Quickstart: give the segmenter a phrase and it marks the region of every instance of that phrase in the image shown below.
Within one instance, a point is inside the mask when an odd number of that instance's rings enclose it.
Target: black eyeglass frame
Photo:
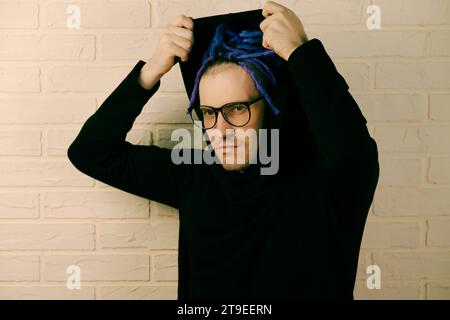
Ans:
[[[218,117],[218,113],[220,112],[227,123],[235,127],[242,127],[244,126],[250,121],[251,117],[251,113],[250,106],[256,102],[262,99],[264,99],[264,96],[260,96],[260,97],[253,99],[249,101],[241,102],[231,102],[224,105],[219,108],[216,108],[211,106],[205,105],[201,105],[197,107],[192,108],[189,112],[191,119],[195,125],[195,120],[192,115],[192,112],[195,111],[195,112],[199,111],[200,107],[208,108],[212,110],[215,114],[215,120],[213,125],[207,128],[204,127],[203,122],[203,118],[199,116],[198,112],[197,114],[198,115],[202,122],[202,129],[206,129],[205,130],[213,128],[216,125]],[[242,125],[237,126],[233,124],[228,120],[223,111],[223,109],[230,106],[234,106],[235,105],[245,105],[249,113],[249,117],[247,121]]]

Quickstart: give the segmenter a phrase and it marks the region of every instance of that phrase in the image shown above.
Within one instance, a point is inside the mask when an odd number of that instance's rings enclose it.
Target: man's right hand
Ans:
[[[160,37],[156,48],[152,56],[142,68],[140,78],[140,84],[147,89],[151,88],[161,77],[171,69],[176,62],[176,57],[179,57],[183,62],[187,61],[190,52],[194,41],[193,33],[194,23],[192,18],[184,15],[178,15],[171,23],[160,29]]]

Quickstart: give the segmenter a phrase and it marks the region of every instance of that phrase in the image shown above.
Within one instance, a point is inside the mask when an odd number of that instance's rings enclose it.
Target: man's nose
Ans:
[[[216,123],[215,128],[221,131],[224,136],[226,133],[226,129],[230,129],[235,128],[225,120],[221,112],[220,111],[217,115],[217,119]]]

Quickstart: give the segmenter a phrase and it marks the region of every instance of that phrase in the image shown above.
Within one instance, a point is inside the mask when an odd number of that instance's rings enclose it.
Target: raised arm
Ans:
[[[320,40],[315,38],[306,42],[293,51],[288,60],[288,69],[299,90],[301,101],[301,106],[306,115],[321,157],[327,163],[331,165],[362,153],[373,154],[376,144],[369,134],[366,126],[367,122],[354,99],[348,91],[349,87],[344,79],[338,72]]]
[[[295,49],[288,58],[288,69],[299,91],[301,106],[292,106],[302,108],[305,114],[319,153],[319,158],[325,169],[328,181],[338,197],[337,201],[344,207],[348,208],[352,207],[367,210],[371,204],[379,175],[378,152],[376,142],[370,136],[366,126],[367,122],[354,99],[348,91],[349,87],[344,79],[339,73],[320,40],[315,38],[304,43]]]
[[[193,45],[193,21],[191,17],[180,15],[165,27],[161,28],[161,34],[153,56],[146,62],[140,60],[126,77],[104,102],[96,112],[86,121],[74,142],[70,145],[67,154],[73,165],[86,174],[100,181],[125,191],[175,207],[179,209],[180,181],[186,182],[187,167],[183,164],[177,165],[172,161],[170,149],[151,146],[133,145],[125,140],[126,136],[143,107],[160,86],[160,78],[170,70],[176,62],[176,56],[185,62]]]
[[[150,199],[178,208],[178,178],[181,173],[181,168],[173,163],[170,156],[171,150],[152,145],[148,146],[130,144],[125,140],[126,136],[143,107],[158,89],[160,85],[160,79],[148,91],[139,82],[139,73],[145,62],[140,60],[122,82],[110,95],[93,115],[89,117],[82,127],[78,135],[68,149],[67,154],[73,165],[82,172],[102,182],[127,192]]]
[[[375,142],[370,136],[366,127],[366,121],[355,101],[348,91],[348,86],[344,79],[337,71],[320,40],[316,39],[308,40],[303,24],[294,11],[273,1],[267,1],[264,5],[262,13],[265,18],[259,27],[263,32],[263,46],[274,51],[287,62],[288,71],[293,79],[299,92],[301,106],[293,105],[287,107],[300,108],[304,110],[290,110],[294,114],[298,111],[298,116],[303,111],[305,115],[319,153],[319,159],[325,169],[329,169],[330,181],[334,178],[344,178],[338,174],[352,168],[350,174],[359,175],[362,171],[367,175],[366,182],[369,186],[378,175],[377,147]]]

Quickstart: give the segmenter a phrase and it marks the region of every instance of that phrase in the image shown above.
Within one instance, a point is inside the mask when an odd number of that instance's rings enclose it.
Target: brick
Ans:
[[[425,120],[427,116],[426,112],[427,110],[426,106],[427,102],[424,96],[417,94],[354,94],[353,96],[368,122],[382,121],[383,122],[417,122]]]
[[[430,300],[449,300],[450,298],[450,283],[446,282],[444,283],[427,283],[426,285],[427,299]]]
[[[447,62],[430,61],[428,62],[420,62],[390,63],[392,62],[377,63],[375,69],[375,85],[377,89],[448,89],[450,86],[450,64]]]
[[[381,31],[373,32],[372,30],[358,31],[335,32],[319,32],[316,37],[323,43],[330,57],[337,58],[345,58],[350,57],[361,58],[384,57],[424,57],[426,45],[426,33],[417,30],[411,31]],[[308,37],[311,38],[308,32]]]
[[[440,247],[450,246],[450,232],[449,234],[450,226],[450,220],[436,220],[432,219],[428,220],[427,241],[427,246],[442,246]]]
[[[106,223],[98,224],[96,229],[97,239],[97,246],[101,249],[178,249],[178,234],[179,226],[178,222],[157,222],[155,223]]]
[[[100,92],[105,91],[110,93],[115,89],[131,70],[131,67],[107,66],[94,66],[81,65],[77,66],[55,66],[50,68],[45,76],[45,92]]]
[[[46,155],[54,155],[67,156],[67,150],[71,144],[72,144],[79,132],[79,130],[61,130],[57,129],[53,130],[52,129],[47,131],[46,138],[47,138],[46,151]]]
[[[375,191],[374,202],[374,214],[377,216],[417,216],[421,217],[426,216],[450,216],[450,189],[426,188],[380,187]]]
[[[165,204],[154,201],[150,201],[150,210],[151,214],[150,214],[152,219],[154,218],[158,219],[159,218],[167,218],[174,219],[178,220],[179,218],[178,213],[179,215],[179,210]]]
[[[151,13],[148,1],[107,2],[105,1],[96,1],[94,2],[83,2],[75,4],[80,7],[80,19],[81,29],[106,28],[136,28],[149,27]],[[66,20],[69,16],[66,12],[67,7],[72,4],[69,2],[65,3],[50,3],[42,6],[43,16],[43,25],[49,28],[56,29],[63,29],[67,28]]]
[[[74,192],[45,192],[43,199],[43,204],[44,216],[47,218],[147,218],[149,214],[149,201],[140,197],[121,191],[114,192],[106,191],[76,191]]]
[[[94,226],[87,224],[45,224],[37,223],[15,224],[0,224],[0,250],[90,250],[94,249]]]
[[[169,94],[165,93],[159,93],[159,90],[148,102],[138,117],[136,118],[135,123],[166,123],[171,124],[188,123],[192,123],[190,116],[186,114],[189,104],[189,100],[186,94],[179,94],[173,93]]]
[[[447,153],[450,149],[450,139],[442,139],[442,137],[450,136],[450,127],[442,126],[385,126],[379,125],[375,127],[375,134],[374,136],[377,143],[378,150],[381,152],[409,152],[432,153]]]
[[[174,281],[178,280],[178,256],[174,254],[168,255],[155,255],[155,280],[160,281]]]
[[[38,130],[0,130],[0,155],[7,155],[30,156],[37,156],[41,155],[41,132]]]
[[[324,26],[335,25],[359,25],[364,24],[368,16],[365,12],[365,8],[362,10],[360,1],[356,0],[339,1],[331,3],[330,1],[325,0],[321,0],[301,2],[293,0],[280,0],[282,1],[277,1],[294,11],[306,27],[314,25]]]
[[[418,247],[420,240],[419,225],[416,223],[407,223],[379,222],[371,221],[366,223],[361,247],[373,249],[382,248],[414,248]]]
[[[40,260],[39,256],[23,256],[16,255],[12,256],[0,256],[0,281],[39,281],[40,277],[39,273],[40,271],[40,265],[39,267]]]
[[[82,286],[80,289],[75,289],[71,290],[64,286],[0,286],[0,299],[5,300],[93,300],[95,297],[95,288]]]
[[[39,217],[39,193],[27,192],[4,192],[0,194],[0,219],[4,219],[11,218],[16,219],[29,218],[31,219]]]
[[[372,264],[371,262],[370,253],[363,249],[361,249],[358,257],[358,261],[356,279],[366,279],[367,275],[366,270],[368,266]]]
[[[72,144],[79,132],[79,130],[49,130],[47,134],[47,155],[52,155],[67,156],[67,151],[70,145]],[[133,144],[146,145],[151,144],[151,133],[149,130],[135,129],[129,132],[125,140]]]
[[[143,286],[103,286],[98,289],[98,299],[103,300],[177,300],[177,286]]]
[[[4,161],[0,162],[0,170],[2,177],[0,180],[0,186],[92,186],[92,179],[78,172],[68,160],[63,161]]]
[[[421,181],[421,163],[420,159],[379,159],[380,173],[378,185],[383,186],[418,186]]]
[[[3,60],[90,60],[95,60],[95,35],[74,35],[42,34],[38,35],[34,34],[28,35],[0,35],[0,43],[4,46],[0,53],[0,59]]]
[[[66,272],[68,266],[73,265],[79,266],[81,271],[81,284],[85,281],[149,281],[149,257],[145,255],[106,255],[102,254],[88,255],[72,255],[50,256],[44,257],[44,278],[48,281],[67,281],[68,274]]]
[[[393,279],[397,280],[404,279],[446,278],[450,277],[450,252],[432,252],[422,251],[420,252],[406,252],[384,253],[374,253],[374,263],[380,266],[383,278],[388,279]]]
[[[450,158],[442,158],[432,157],[429,162],[430,164],[427,173],[427,182],[433,184],[450,184]]]
[[[434,94],[430,95],[430,110],[429,115],[431,120],[436,121],[449,121],[450,119],[450,95],[440,94]]]
[[[335,63],[336,68],[345,80],[351,90],[360,90],[369,89],[370,85],[370,72],[368,64],[356,63],[339,63]]]
[[[39,24],[39,7],[38,3],[0,3],[0,29],[34,29],[38,28]]]
[[[368,289],[366,281],[358,281],[355,283],[354,296],[355,300],[416,300],[421,299],[421,286],[419,282],[390,281],[383,281],[382,277],[381,284],[381,289]]]
[[[432,56],[445,57],[449,57],[450,55],[450,31],[448,30],[438,30],[434,31],[430,31],[430,55]]]
[[[79,98],[74,97],[68,98],[52,97],[38,97],[34,98],[28,98],[0,99],[0,113],[3,115],[0,118],[0,124],[40,124],[75,123],[80,124],[85,122],[89,116],[93,114],[95,110],[95,99],[91,98]],[[79,131],[82,126],[77,126]]]
[[[421,27],[429,25],[442,25],[449,24],[450,19],[449,0],[417,0],[412,2],[407,0],[381,0],[376,2],[382,9],[382,25],[404,25],[419,26]]]
[[[374,135],[377,145],[379,151],[390,152],[403,152],[407,151],[414,152],[425,150],[426,144],[419,138],[419,134],[420,128],[415,126],[415,127],[384,126],[378,125],[380,126],[375,126],[375,130]]]
[[[27,92],[41,92],[40,77],[40,69],[36,67],[10,67],[6,66],[4,67],[0,67],[0,92],[16,93],[18,92],[22,93]],[[0,119],[6,114],[2,113],[2,117]],[[0,124],[4,120],[0,120]]]
[[[102,35],[100,42],[101,44],[102,60],[122,60],[126,59],[147,61],[153,54],[159,39],[159,30],[152,30],[143,34],[129,33],[124,33],[106,34]]]

